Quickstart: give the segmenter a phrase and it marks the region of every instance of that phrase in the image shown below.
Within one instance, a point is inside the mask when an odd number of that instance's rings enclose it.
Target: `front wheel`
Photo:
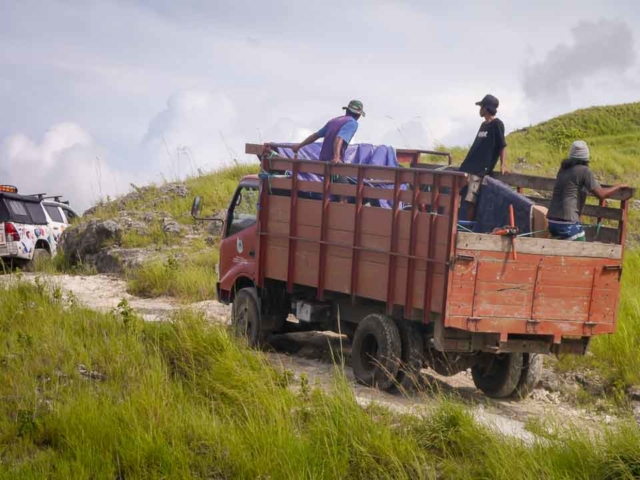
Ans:
[[[472,376],[475,386],[488,396],[494,398],[505,398],[511,396],[514,392],[521,377],[523,366],[523,353],[513,353],[495,354],[483,353],[480,357],[478,362],[471,368]]]
[[[252,347],[258,347],[265,342],[267,334],[264,329],[262,324],[257,295],[255,288],[242,288],[236,295],[233,302],[232,317],[232,327],[234,335],[238,338],[245,339],[248,345]]]
[[[376,314],[370,314],[362,320],[355,331],[352,347],[352,365],[355,377],[360,383],[384,390],[388,389],[394,385],[399,366],[399,361],[401,354],[401,339],[397,325],[392,319],[384,315]]]

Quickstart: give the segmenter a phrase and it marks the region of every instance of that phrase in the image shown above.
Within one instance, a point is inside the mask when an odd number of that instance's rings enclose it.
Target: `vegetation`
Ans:
[[[184,182],[188,190],[187,197],[171,194],[164,194],[159,186],[153,185],[144,188],[134,187],[136,195],[126,196],[119,200],[111,200],[99,203],[90,217],[107,219],[117,217],[120,210],[136,212],[166,212],[182,224],[191,225],[194,221],[190,214],[191,204],[194,197],[199,196],[203,197],[206,210],[212,212],[227,208],[230,199],[237,186],[239,179],[246,175],[258,172],[259,168],[257,162],[253,164],[239,164],[210,173],[186,178]],[[165,243],[155,241],[154,244],[160,244]],[[125,237],[124,242],[128,242]]]
[[[615,333],[610,336],[597,336],[592,342],[589,355],[583,357],[571,355],[564,356],[561,360],[560,367],[564,370],[580,368],[590,368],[604,375],[609,384],[611,393],[618,394],[628,386],[640,384],[640,277],[637,273],[640,269],[640,252],[636,250],[627,253],[624,265],[624,272],[618,314],[618,325]]]
[[[560,162],[567,154],[569,147],[574,140],[581,139],[589,143],[591,154],[591,167],[600,178],[609,182],[622,182],[635,185],[639,183],[640,175],[637,166],[637,160],[640,155],[640,102],[622,105],[588,108],[560,116],[540,124],[513,132],[507,138],[510,165],[532,173],[547,175],[555,175]]]
[[[610,428],[598,437],[575,431],[561,433],[540,427],[540,438],[531,445],[500,436],[477,425],[464,408],[448,400],[423,417],[395,415],[378,406],[361,408],[338,371],[333,391],[327,393],[272,367],[263,354],[238,345],[223,329],[190,312],[179,313],[172,322],[146,323],[139,319],[124,302],[111,314],[102,314],[80,307],[75,299],[38,282],[35,286],[20,283],[0,291],[0,479],[45,478],[501,478],[631,478],[640,475],[640,429],[630,424]]]
[[[200,240],[179,255],[171,255],[164,261],[153,261],[131,271],[127,274],[128,280],[128,290],[131,294],[143,297],[156,297],[164,295],[174,296],[183,301],[190,302],[209,300],[215,298],[215,287],[217,275],[215,269],[218,259],[218,250],[207,246]]]

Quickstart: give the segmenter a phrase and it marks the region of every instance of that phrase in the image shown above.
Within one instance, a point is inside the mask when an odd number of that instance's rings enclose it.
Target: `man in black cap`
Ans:
[[[461,192],[466,203],[467,219],[472,221],[475,216],[476,203],[483,177],[492,173],[499,157],[501,174],[505,172],[506,145],[504,135],[504,123],[496,117],[499,101],[495,96],[488,94],[480,101],[475,104],[481,107],[479,113],[484,120],[468,153],[459,170],[469,174],[469,180],[468,187]]]

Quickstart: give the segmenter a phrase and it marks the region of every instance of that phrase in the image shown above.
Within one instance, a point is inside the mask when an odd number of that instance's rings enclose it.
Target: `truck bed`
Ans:
[[[286,283],[289,293],[299,286],[312,288],[318,301],[330,296],[350,296],[353,302],[371,301],[384,303],[388,314],[435,325],[438,349],[469,351],[478,349],[473,337],[498,338],[500,345],[543,338],[545,344],[560,344],[564,339],[579,339],[584,347],[592,335],[615,331],[629,192],[624,193],[620,208],[590,207],[591,214],[619,220],[618,228],[602,227],[608,243],[559,241],[550,239],[521,237],[515,239],[516,256],[509,238],[493,235],[458,232],[459,191],[467,182],[466,174],[448,169],[435,170],[432,166],[418,165],[421,151],[398,150],[398,156],[411,156],[413,168],[396,168],[362,165],[347,165],[288,159],[267,154],[268,148],[261,145],[247,145],[247,153],[259,154],[263,171],[258,228],[259,242],[257,283],[261,287],[267,279]],[[331,174],[357,178],[357,185],[330,183]],[[367,205],[367,199],[384,199],[392,203],[392,210]],[[303,172],[321,175],[322,182],[299,181],[297,174]],[[531,187],[532,177],[512,176],[520,190]],[[394,189],[380,189],[365,185],[365,180],[392,183]],[[352,197],[352,203],[333,202],[331,196]],[[543,179],[533,183],[552,188],[553,180]],[[304,198],[308,193],[321,194],[322,200]]]

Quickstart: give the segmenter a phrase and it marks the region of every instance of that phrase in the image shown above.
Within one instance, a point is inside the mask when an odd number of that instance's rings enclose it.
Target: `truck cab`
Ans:
[[[230,202],[223,225],[220,245],[219,276],[217,284],[218,299],[225,304],[233,300],[234,290],[254,285],[256,281],[256,270],[255,266],[257,245],[258,241],[257,228],[260,183],[257,175],[252,175],[242,178]]]

